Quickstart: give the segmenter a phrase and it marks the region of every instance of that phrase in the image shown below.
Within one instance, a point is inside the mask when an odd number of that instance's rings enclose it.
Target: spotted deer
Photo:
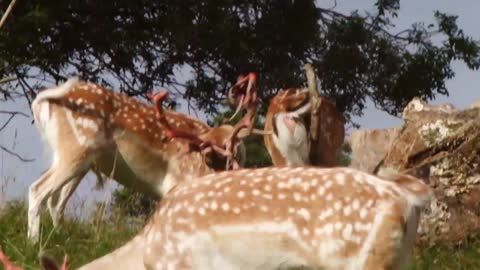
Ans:
[[[265,145],[272,159],[273,164],[277,166],[292,165],[310,165],[330,167],[339,165],[341,149],[344,139],[344,118],[332,102],[323,97],[318,97],[319,103],[318,111],[312,115],[311,94],[308,89],[298,88],[290,88],[281,91],[271,99],[266,116],[264,131],[270,133],[264,136]],[[318,122],[317,132],[318,134],[316,139],[312,140],[310,136],[311,130],[312,117],[316,117]]]
[[[126,187],[161,198],[175,183],[170,176],[170,161],[181,152],[183,162],[172,170],[180,170],[187,177],[200,176],[218,170],[225,170],[225,165],[198,152],[186,151],[187,145],[193,142],[175,135],[182,132],[191,134],[203,140],[224,142],[226,138],[231,139],[232,128],[225,127],[211,128],[206,124],[189,116],[170,110],[162,110],[162,117],[169,125],[168,129],[158,118],[158,108],[89,82],[85,82],[72,78],[60,86],[41,91],[32,103],[32,110],[38,130],[53,152],[53,160],[50,168],[37,179],[29,188],[28,237],[37,242],[40,231],[40,221],[39,216],[42,205],[46,202],[55,227],[59,224],[68,200],[86,173],[91,170],[110,177]]]
[[[416,236],[420,214],[432,195],[431,189],[419,179],[389,170],[382,171],[376,176],[354,169],[341,167],[323,168],[304,166],[289,166],[234,170],[214,173],[199,178],[195,181],[182,181],[167,193],[142,231],[134,238],[118,249],[79,268],[83,270],[104,269],[193,269],[197,270],[210,269],[285,269],[302,265],[308,269],[343,269],[356,270],[379,269],[403,269],[409,262]]]

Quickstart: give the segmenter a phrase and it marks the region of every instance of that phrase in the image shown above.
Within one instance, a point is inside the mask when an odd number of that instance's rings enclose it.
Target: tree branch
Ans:
[[[29,117],[29,115],[25,113],[17,111],[8,111],[0,110],[0,114],[7,114],[14,115],[18,114],[26,117]]]
[[[2,84],[7,83],[18,79],[14,77],[8,77],[0,79],[0,84]]]
[[[17,114],[27,117],[29,117],[28,115],[22,112],[18,112],[4,111],[0,111],[0,114],[10,114],[10,116],[4,124],[0,127],[0,131],[1,131],[6,128],[6,127]]]
[[[0,131],[2,131],[11,121],[15,116],[15,114],[11,114],[10,116],[4,124],[0,127]]]
[[[12,0],[7,8],[7,9],[2,17],[0,21],[0,29],[1,29],[12,10],[16,2],[16,0]]]
[[[0,145],[0,149],[8,153],[9,154],[14,156],[23,162],[32,162],[36,160],[34,159],[24,158],[18,154],[8,149],[2,145]]]
[[[406,37],[400,36],[400,34],[411,31],[410,29],[404,30],[396,34],[391,33],[385,29],[381,27],[376,26],[375,24],[367,21],[367,17],[360,17],[363,19],[363,23],[368,26],[379,30],[383,33],[391,38],[399,40],[411,42],[410,38]],[[353,16],[346,15],[339,12],[331,9],[321,8],[317,7],[320,12],[325,14],[329,16],[334,20],[335,17],[340,18],[347,20],[351,20]],[[437,33],[439,31],[433,31],[426,34],[428,34],[426,38],[430,38],[433,34]]]

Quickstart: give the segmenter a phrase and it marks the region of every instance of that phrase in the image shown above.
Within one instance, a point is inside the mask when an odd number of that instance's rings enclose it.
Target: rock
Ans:
[[[398,128],[391,128],[387,129],[382,129],[360,130],[355,131],[348,137],[347,141],[351,148],[351,162],[349,166],[350,167],[362,170],[371,173],[373,172],[375,168],[384,157],[390,148],[393,141],[398,135],[401,130]]]
[[[409,120],[411,116],[411,115],[415,115],[416,112],[426,112],[431,111],[429,112],[444,113],[449,113],[458,112],[458,109],[457,109],[451,104],[431,105],[424,102],[424,101],[417,97],[415,97],[410,101],[404,109],[402,116],[404,120]]]
[[[478,100],[477,100],[468,107],[467,109],[480,108],[480,99]]]
[[[420,177],[434,189],[434,198],[422,218],[419,229],[419,240],[424,243],[435,244],[440,242],[453,243],[461,242],[480,229],[480,107],[474,107],[460,111],[449,105],[428,105],[418,99],[414,99],[407,106],[403,114],[405,122],[398,135],[393,141],[390,148],[378,168],[391,168]]]

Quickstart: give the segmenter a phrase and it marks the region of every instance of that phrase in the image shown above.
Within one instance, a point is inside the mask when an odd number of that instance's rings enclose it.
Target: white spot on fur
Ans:
[[[345,216],[349,216],[352,212],[352,210],[351,206],[346,206],[343,210],[343,212]]]
[[[222,203],[221,207],[224,211],[228,211],[230,208],[229,204],[227,202],[223,202],[225,203]]]
[[[296,192],[294,192],[293,195],[294,200],[298,202],[301,201],[302,195],[300,193]]]
[[[336,201],[334,204],[335,211],[336,209],[337,211],[341,209],[342,205],[342,202],[340,201]]]
[[[311,217],[310,214],[310,213],[307,209],[303,208],[299,208],[301,209],[297,210],[297,214],[301,216],[307,221],[309,221]]]
[[[335,178],[337,182],[337,184],[342,185],[346,184],[345,183],[346,176],[345,175],[345,174],[339,173],[335,175]]]
[[[368,213],[368,211],[364,208],[362,208],[359,213],[361,219],[365,219]]]

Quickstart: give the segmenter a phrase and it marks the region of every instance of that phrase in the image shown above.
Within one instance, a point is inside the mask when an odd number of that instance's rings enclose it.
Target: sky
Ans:
[[[22,162],[7,153],[0,151],[0,204],[8,199],[17,198],[27,199],[28,186],[41,175],[43,171],[47,169],[50,163],[49,153],[45,149],[31,118],[18,117],[13,124],[6,131],[0,132],[0,143],[14,150],[24,157],[35,158],[35,162]],[[443,0],[402,0],[398,18],[394,22],[398,31],[408,27],[415,22],[422,21],[428,23],[433,21],[433,11],[438,10],[453,14],[459,15],[458,23],[465,33],[480,41],[480,27],[478,27],[478,12],[480,8],[480,0],[463,0],[459,1]],[[450,103],[459,109],[463,109],[475,101],[480,99],[480,71],[470,71],[462,62],[454,62],[452,67],[457,75],[446,83],[451,96],[446,97],[442,96],[429,103],[435,104]],[[106,189],[98,191],[92,190],[94,181],[90,174],[81,184],[75,193],[73,199],[69,203],[67,210],[70,214],[81,215],[88,213],[92,203],[110,199],[110,192],[116,185],[110,182]],[[360,124],[362,129],[385,128],[401,125],[402,121],[374,108],[370,103],[362,117],[354,118],[354,121]],[[361,11],[373,11],[374,0],[337,0],[337,11],[348,12],[357,9]],[[2,103],[2,110],[19,110],[29,114],[28,104],[24,100],[14,103]],[[329,7],[333,5],[333,0],[318,0],[317,3],[323,7]],[[7,119],[0,115],[0,125]]]

